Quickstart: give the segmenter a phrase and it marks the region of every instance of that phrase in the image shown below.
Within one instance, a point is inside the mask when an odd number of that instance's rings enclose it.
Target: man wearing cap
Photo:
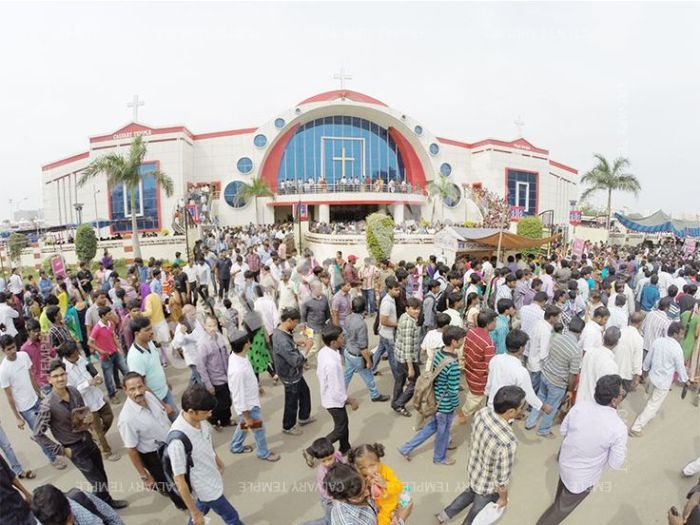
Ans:
[[[361,283],[358,274],[358,272],[354,265],[358,258],[354,255],[349,255],[347,262],[343,265],[342,270],[342,274],[343,278],[346,283],[350,283],[351,287],[354,287]]]

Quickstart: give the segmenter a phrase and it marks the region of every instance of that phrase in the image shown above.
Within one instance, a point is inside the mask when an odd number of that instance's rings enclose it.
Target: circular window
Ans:
[[[437,155],[439,152],[439,147],[437,143],[433,143],[429,145],[429,150],[432,155]]]
[[[254,137],[254,144],[258,147],[262,148],[263,147],[267,144],[267,140],[266,136],[262,134],[259,134]]]
[[[421,135],[423,131],[423,129],[420,125],[416,125],[414,129],[415,134],[417,135]]]
[[[276,128],[280,129],[284,127],[286,123],[284,119],[282,118],[277,118],[276,120],[275,118],[274,124]]]
[[[460,203],[461,199],[461,192],[458,186],[453,183],[449,183],[446,187],[446,193],[443,199],[445,206],[449,208],[454,208]]]
[[[448,163],[443,163],[440,167],[440,172],[443,176],[447,177],[450,176],[452,169],[450,164]]]
[[[224,199],[228,205],[234,208],[243,208],[248,204],[249,200],[245,198],[241,195],[241,191],[244,185],[244,183],[240,181],[232,181],[225,187],[224,192]]]
[[[251,172],[253,168],[253,163],[251,159],[247,157],[243,157],[238,160],[237,164],[237,168],[239,172],[243,174],[247,174]]]

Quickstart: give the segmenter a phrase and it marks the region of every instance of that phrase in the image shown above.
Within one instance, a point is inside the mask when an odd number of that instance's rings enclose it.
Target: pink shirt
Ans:
[[[31,373],[39,386],[43,386],[48,385],[47,372],[50,362],[56,355],[56,350],[50,344],[47,334],[42,334],[39,342],[33,342],[30,338],[23,344],[20,350],[28,354],[32,363]]]
[[[100,320],[93,328],[91,334],[92,339],[94,339],[96,345],[101,351],[111,355],[118,351],[114,338],[114,328],[112,322],[109,320],[106,326]]]
[[[343,408],[347,399],[347,392],[345,384],[341,353],[324,345],[318,354],[317,361],[317,376],[319,381],[321,402],[322,407],[327,409],[332,408]]]

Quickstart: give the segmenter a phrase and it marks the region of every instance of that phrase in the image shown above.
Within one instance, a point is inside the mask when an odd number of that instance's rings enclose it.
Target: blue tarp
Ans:
[[[700,237],[700,222],[673,219],[672,217],[661,210],[660,210],[649,216],[638,218],[615,213],[614,218],[626,228],[633,231],[648,233],[670,233],[680,237]]]

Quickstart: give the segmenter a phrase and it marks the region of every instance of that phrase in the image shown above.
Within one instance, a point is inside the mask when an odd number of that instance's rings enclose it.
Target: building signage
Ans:
[[[524,214],[524,208],[520,206],[511,206],[509,210],[509,217],[510,221],[515,222],[516,222],[523,218]]]
[[[115,140],[119,139],[136,137],[139,136],[147,136],[151,135],[151,130],[134,130],[136,131],[131,131],[114,134],[112,138]]]
[[[571,225],[577,225],[581,224],[582,216],[582,214],[581,210],[571,210],[569,214],[569,221]]]

